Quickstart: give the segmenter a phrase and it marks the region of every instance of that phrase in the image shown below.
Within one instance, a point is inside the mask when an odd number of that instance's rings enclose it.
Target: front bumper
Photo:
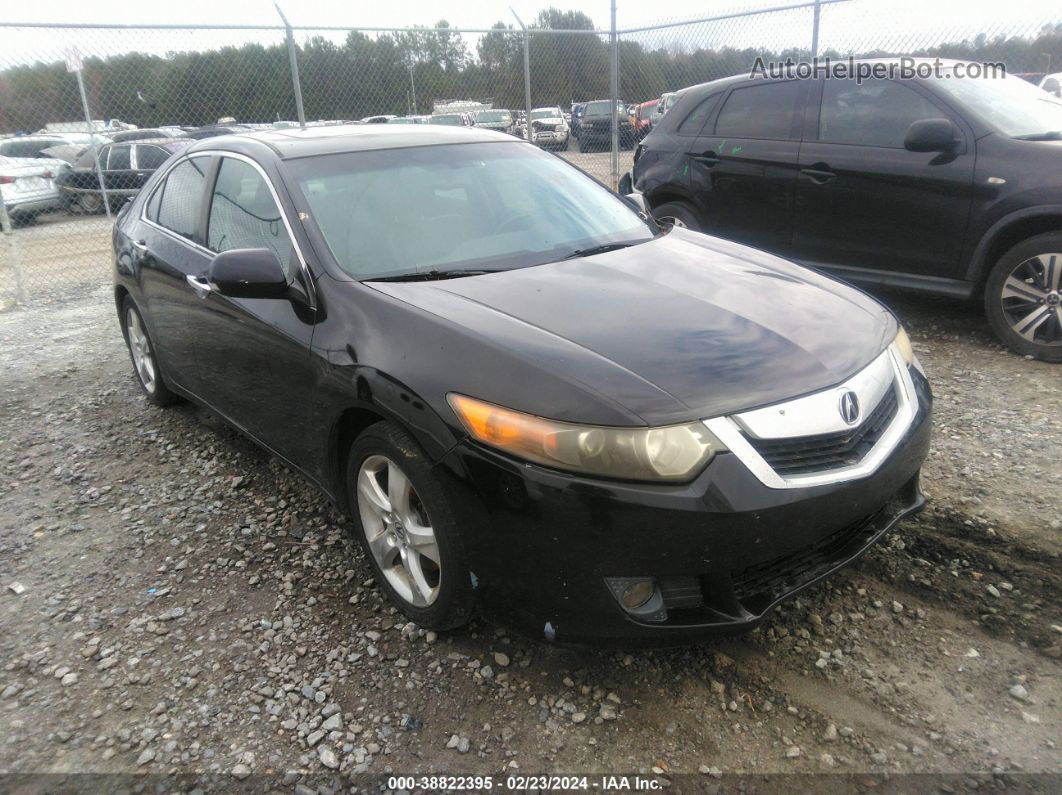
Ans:
[[[730,452],[719,455],[694,482],[681,485],[632,484],[582,478],[518,462],[468,442],[460,443],[443,463],[468,486],[481,519],[464,541],[483,610],[489,615],[529,635],[562,642],[613,646],[674,645],[695,642],[720,631],[750,628],[762,621],[774,606],[858,558],[903,517],[923,507],[917,476],[929,447],[931,398],[927,384],[919,377],[920,407],[902,440],[871,476],[836,484],[784,489],[769,488]],[[658,588],[672,595],[665,621],[636,618],[622,608],[605,579],[655,577]]]

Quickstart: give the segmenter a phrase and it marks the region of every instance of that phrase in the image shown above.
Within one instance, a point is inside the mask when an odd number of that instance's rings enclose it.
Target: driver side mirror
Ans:
[[[621,192],[618,196],[638,213],[646,216],[650,216],[650,210],[643,194],[635,192],[624,194]],[[622,191],[622,184],[620,190]]]
[[[933,118],[916,121],[909,126],[904,142],[904,148],[909,151],[916,152],[943,152],[950,151],[959,141],[958,131],[950,120],[943,118]]]
[[[257,249],[234,249],[217,254],[212,261],[209,270],[209,280],[222,295],[235,298],[270,298],[281,297],[287,294],[289,286],[287,276],[276,254],[271,249],[259,248]]]

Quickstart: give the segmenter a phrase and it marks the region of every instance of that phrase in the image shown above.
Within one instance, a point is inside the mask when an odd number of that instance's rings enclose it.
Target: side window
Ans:
[[[142,145],[137,147],[137,168],[141,170],[148,170],[153,171],[160,167],[169,157],[169,153],[165,150],[156,146],[146,146]]]
[[[225,156],[222,160],[214,188],[210,209],[208,231],[208,247],[215,252],[247,248],[267,248],[273,251],[288,272],[292,272],[292,243],[268,184],[257,169],[244,161]]]
[[[109,154],[106,168],[109,170],[128,170],[131,168],[130,157],[130,151],[131,147],[127,145],[118,145],[111,148]]]
[[[802,110],[803,89],[806,81],[771,82],[733,90],[722,107],[716,122],[715,135],[723,137],[783,140],[797,137],[792,134],[798,109]]]
[[[721,94],[717,93],[702,100],[686,117],[680,124],[676,132],[680,135],[693,136],[699,134],[702,128],[718,103]]]
[[[896,81],[881,79],[867,80],[858,85],[855,81],[832,79],[825,81],[819,121],[819,141],[832,143],[897,148],[902,148],[908,127],[915,121],[930,118],[938,118],[944,115],[934,104],[912,89]]]
[[[154,195],[162,197],[158,200],[157,219],[158,224],[188,239],[194,239],[196,227],[200,216],[206,169],[210,158],[198,157],[183,161],[171,170],[160,190]],[[148,213],[150,218],[151,207],[149,203]]]
[[[154,222],[158,223],[158,212],[165,185],[165,180],[162,184],[161,182],[151,195],[146,205],[145,214],[148,219]]]

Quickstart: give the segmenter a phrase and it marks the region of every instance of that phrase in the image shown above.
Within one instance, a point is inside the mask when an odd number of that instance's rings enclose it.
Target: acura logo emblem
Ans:
[[[839,411],[842,418],[846,424],[853,425],[858,422],[860,414],[860,409],[857,395],[852,390],[846,390],[841,393],[839,404]]]

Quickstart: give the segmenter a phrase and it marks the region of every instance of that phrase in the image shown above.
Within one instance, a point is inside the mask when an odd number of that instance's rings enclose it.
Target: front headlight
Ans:
[[[462,395],[450,393],[449,403],[468,431],[478,441],[521,458],[546,466],[594,475],[635,480],[682,481],[690,480],[703,469],[716,453],[727,449],[701,422],[655,428],[638,428],[587,426],[551,420],[497,406]]]
[[[915,367],[920,372],[925,373],[914,351],[910,340],[904,328],[901,325],[894,341],[896,350],[907,365]]]

